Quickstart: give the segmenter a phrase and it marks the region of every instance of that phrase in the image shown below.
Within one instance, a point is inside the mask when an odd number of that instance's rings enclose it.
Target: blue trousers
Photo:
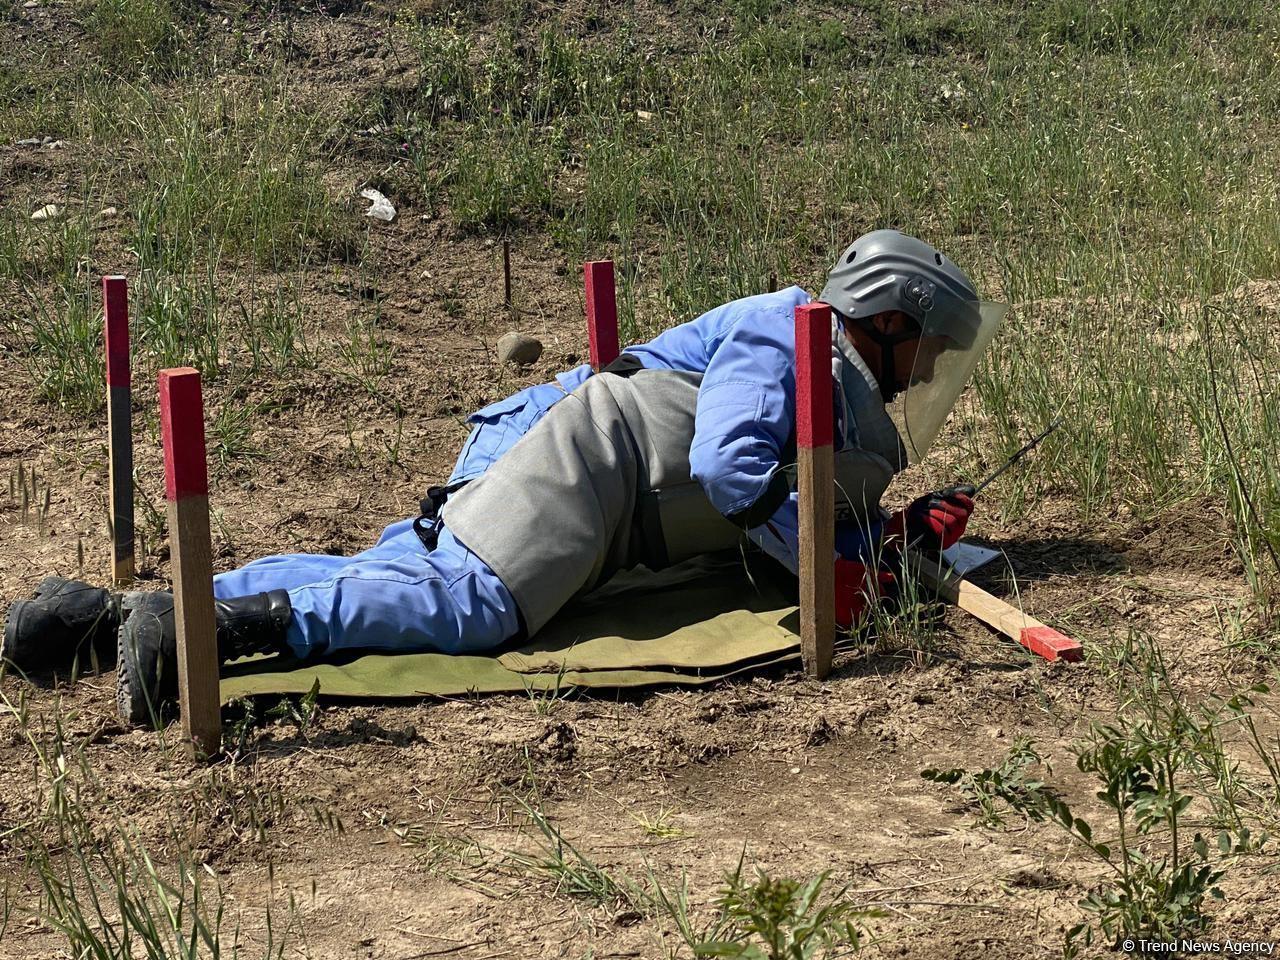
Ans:
[[[428,553],[412,527],[412,518],[387,526],[375,546],[353,557],[301,554],[269,556],[214,578],[214,595],[222,599],[279,589],[288,590],[293,613],[286,640],[297,655],[306,656],[356,649],[404,652],[437,651],[458,654],[490,648],[515,635],[520,628],[516,602],[494,572],[441,525],[437,547]],[[473,479],[483,473],[557,402],[591,374],[590,367],[584,365],[558,377],[561,384],[542,384],[527,388],[470,416],[472,427],[449,483]]]
[[[295,655],[306,656],[356,649],[376,651],[465,653],[494,647],[519,632],[519,617],[514,599],[491,569],[441,525],[437,549],[428,552],[412,528],[412,518],[388,526],[374,547],[352,557],[304,554],[269,556],[214,578],[214,596],[225,598],[281,589],[288,591],[293,614],[286,638]]]

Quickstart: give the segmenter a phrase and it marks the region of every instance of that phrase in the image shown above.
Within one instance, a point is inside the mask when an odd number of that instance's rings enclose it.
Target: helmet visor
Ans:
[[[1008,310],[1007,304],[982,301],[966,304],[966,310],[952,316],[945,327],[926,319],[916,351],[908,387],[887,408],[904,444],[911,463],[918,462],[932,445]]]

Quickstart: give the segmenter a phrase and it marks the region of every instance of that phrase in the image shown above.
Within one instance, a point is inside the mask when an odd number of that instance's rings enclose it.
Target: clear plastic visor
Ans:
[[[932,445],[1008,310],[1008,304],[981,301],[973,304],[965,312],[964,329],[960,338],[933,330],[926,323],[915,353],[908,387],[886,407],[899,433],[911,463],[918,462]]]

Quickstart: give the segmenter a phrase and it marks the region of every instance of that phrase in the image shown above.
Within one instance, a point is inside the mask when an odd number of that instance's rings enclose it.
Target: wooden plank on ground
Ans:
[[[816,303],[795,308],[797,479],[799,523],[799,596],[802,658],[806,672],[819,679],[826,677],[831,669],[835,630],[834,567],[834,503],[833,398],[831,384],[831,311],[828,305]]]
[[[616,359],[620,353],[614,267],[613,260],[588,261],[584,265],[584,277],[590,358],[591,366],[598,371]]]
[[[133,454],[131,424],[131,383],[127,283],[123,276],[102,277],[104,313],[104,343],[107,391],[109,487],[112,546],[112,582],[119,587],[133,582],[135,574],[133,470]]]
[[[206,452],[200,374],[193,368],[179,368],[160,371],[159,380],[161,424],[165,464],[166,488],[177,637],[180,707],[183,732],[192,757],[211,758],[220,750],[219,661],[217,651],[213,594]]]
[[[1083,649],[1080,643],[967,581],[946,570],[933,558],[921,556],[916,570],[920,581],[948,602],[953,604],[1046,660],[1077,662],[1083,658]]]

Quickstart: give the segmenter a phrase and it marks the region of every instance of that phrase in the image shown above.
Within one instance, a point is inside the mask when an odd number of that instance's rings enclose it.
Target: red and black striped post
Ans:
[[[217,652],[214,612],[205,433],[200,374],[193,368],[174,368],[159,373],[159,392],[177,638],[180,708],[184,735],[193,757],[214,757],[220,749],[219,659]]]
[[[620,351],[615,283],[614,265],[612,260],[585,262],[584,269],[586,308],[591,366],[598,371],[618,357]]]
[[[127,282],[124,276],[102,277],[104,313],[104,344],[106,359],[110,509],[112,540],[112,580],[117,585],[128,585],[135,577],[133,473],[133,456],[131,422],[131,378]]]
[[[833,397],[831,381],[831,308],[825,304],[813,303],[795,308],[797,477],[799,528],[799,575],[802,660],[807,673],[819,679],[826,677],[831,670],[835,629],[834,572],[834,500]]]

